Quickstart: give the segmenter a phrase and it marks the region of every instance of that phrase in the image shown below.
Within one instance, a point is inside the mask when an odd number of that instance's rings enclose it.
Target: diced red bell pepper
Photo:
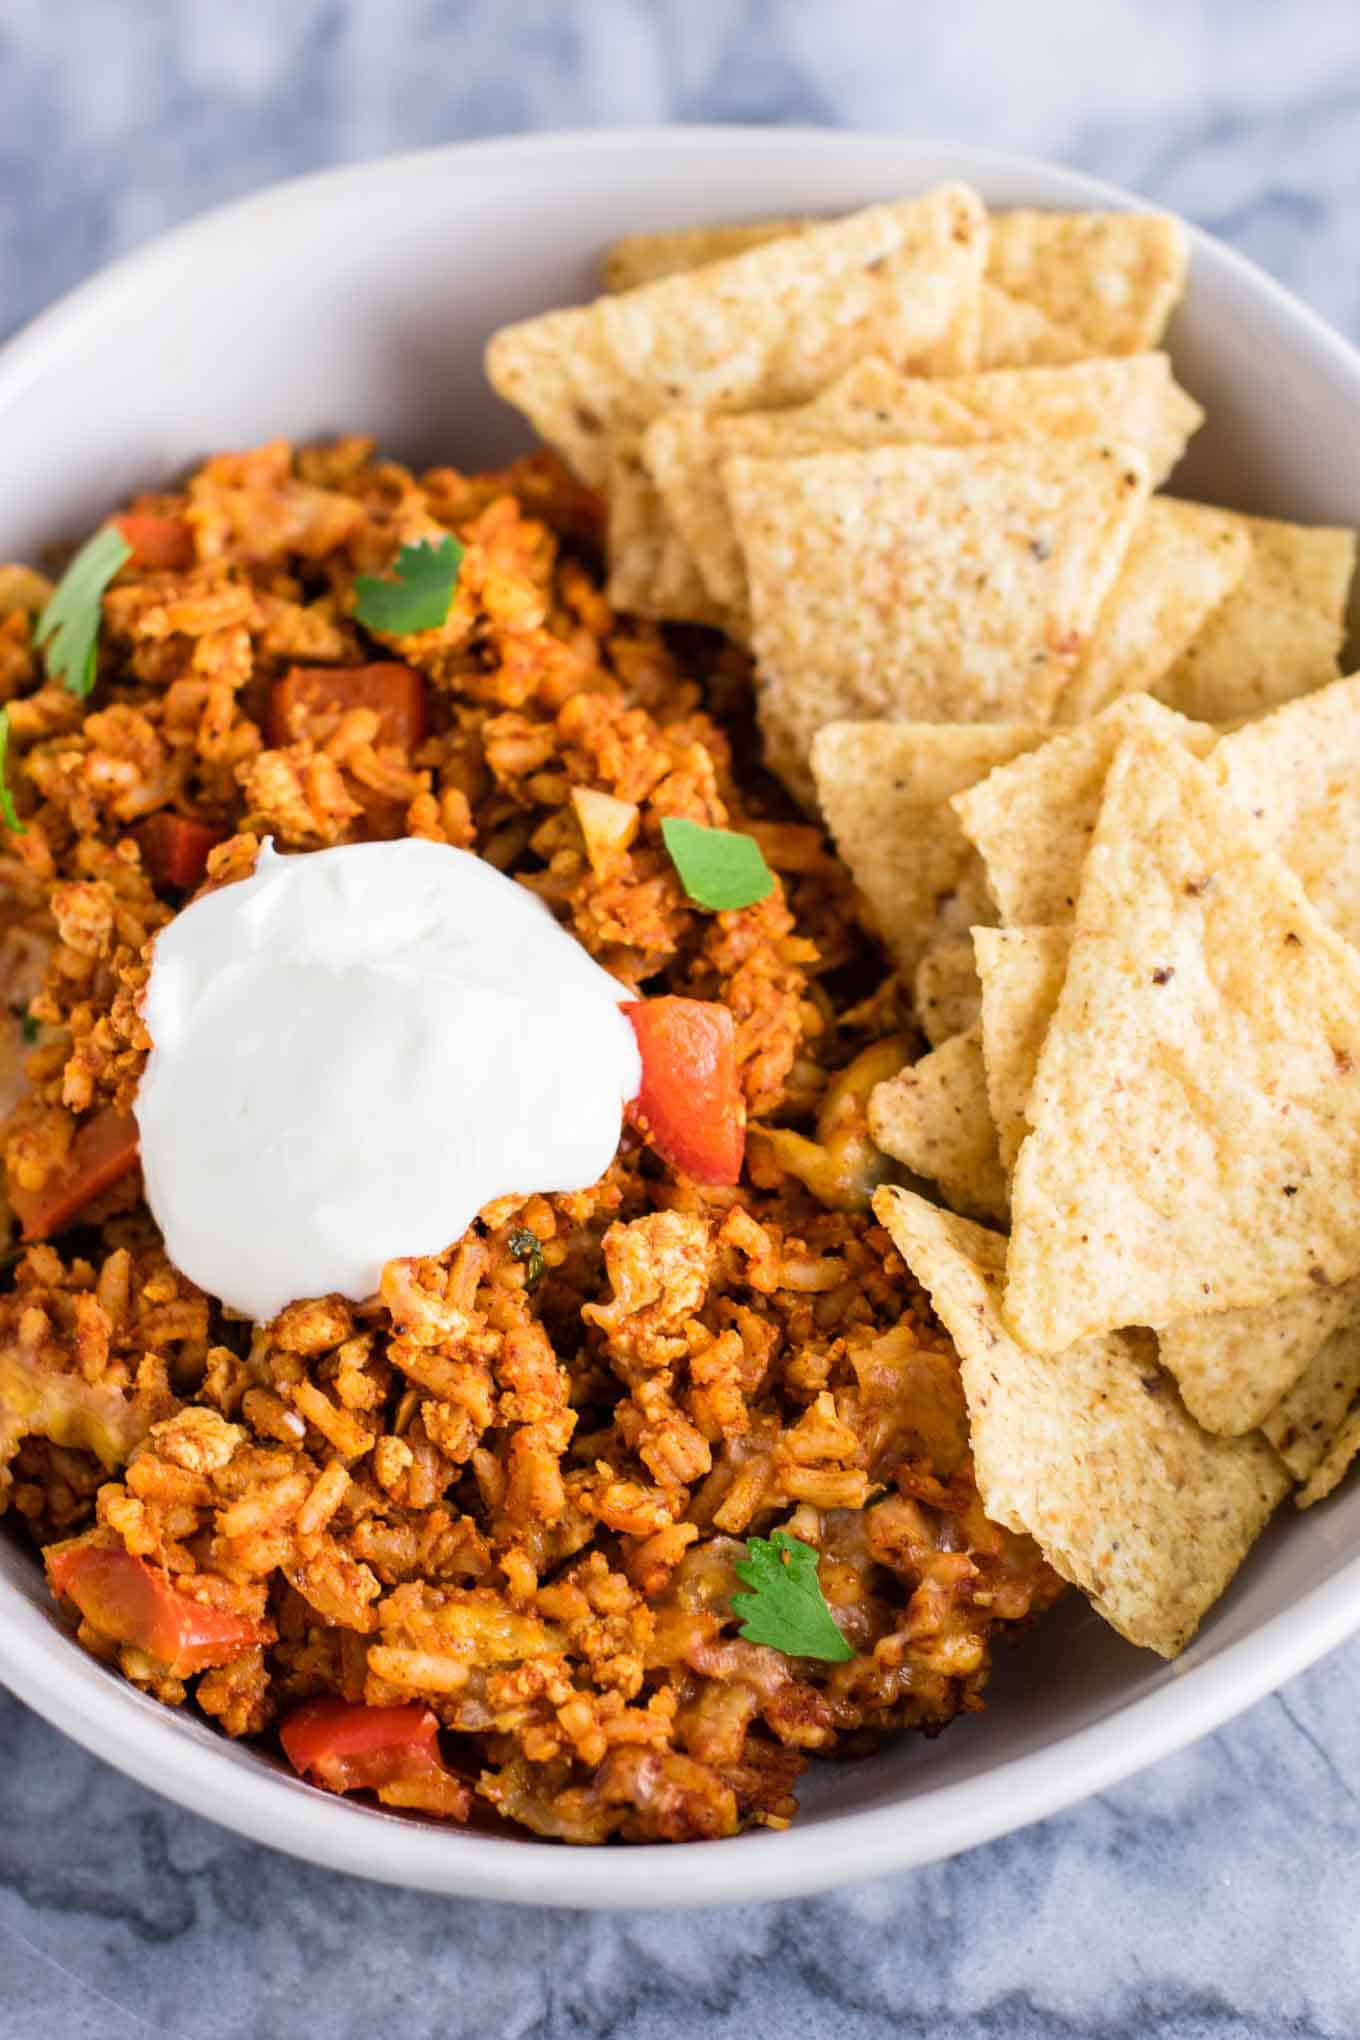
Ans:
[[[629,1112],[635,1124],[664,1160],[696,1182],[712,1185],[734,1184],[740,1180],[745,1144],[745,1105],[737,1066],[735,1024],[730,1010],[719,1003],[669,996],[623,1004],[623,1010],[634,1027],[642,1062],[641,1089]]]
[[[438,1760],[438,1722],[432,1711],[419,1703],[385,1706],[366,1706],[331,1697],[304,1703],[287,1716],[280,1728],[280,1739],[293,1768],[339,1792],[376,1788],[414,1763],[419,1765]]]
[[[285,1717],[278,1734],[293,1769],[336,1793],[373,1789],[383,1801],[465,1819],[472,1803],[467,1786],[444,1766],[438,1748],[438,1720],[429,1708],[417,1703],[367,1707],[332,1697],[304,1703]]]
[[[425,686],[419,673],[397,661],[381,661],[358,667],[294,667],[272,688],[267,715],[267,736],[271,746],[284,747],[305,732],[310,718],[336,717],[358,706],[375,710],[380,718],[376,744],[412,750],[423,740],[427,728]]]
[[[140,845],[145,865],[156,883],[184,889],[194,889],[203,881],[209,852],[228,837],[230,831],[162,810],[148,817],[134,832]]]
[[[176,516],[131,511],[121,515],[113,521],[131,550],[130,565],[153,570],[180,570],[194,564],[195,552],[192,530],[186,520]]]
[[[138,1130],[133,1116],[105,1106],[78,1128],[63,1166],[51,1174],[38,1190],[10,1187],[10,1201],[25,1240],[44,1238],[68,1224],[83,1207],[115,1183],[136,1164],[138,1156]]]
[[[165,1667],[171,1677],[181,1678],[230,1661],[269,1639],[271,1633],[249,1617],[201,1603],[174,1587],[165,1573],[120,1547],[74,1543],[49,1550],[45,1556],[53,1593],[72,1601],[92,1628],[112,1641],[140,1649]]]

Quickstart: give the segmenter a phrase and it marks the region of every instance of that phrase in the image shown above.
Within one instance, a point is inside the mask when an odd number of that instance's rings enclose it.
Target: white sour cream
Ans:
[[[173,1263],[203,1288],[252,1318],[266,1321],[295,1299],[334,1291],[357,1301],[373,1294],[387,1259],[440,1252],[459,1237],[484,1205],[503,1194],[580,1190],[599,1178],[617,1151],[623,1107],[640,1089],[639,1050],[618,1001],[629,996],[529,892],[471,853],[409,838],[284,857],[264,844],[253,876],[194,902],[157,936],[144,1014],[154,1045],[135,1106],[148,1199]]]

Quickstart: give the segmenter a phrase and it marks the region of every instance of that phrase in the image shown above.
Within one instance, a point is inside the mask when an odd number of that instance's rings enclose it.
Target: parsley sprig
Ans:
[[[26,825],[20,821],[8,781],[7,758],[10,728],[7,708],[0,708],[0,815],[6,828],[13,834],[26,833]]]
[[[776,883],[757,841],[748,834],[713,828],[682,818],[666,817],[661,824],[664,843],[690,900],[709,911],[730,911],[755,904],[770,895]]]
[[[63,681],[70,691],[83,698],[93,689],[96,670],[96,649],[104,592],[122,565],[131,557],[133,550],[116,525],[104,526],[74,556],[38,619],[34,641],[42,649],[48,676]]]
[[[830,1662],[846,1662],[855,1654],[836,1623],[819,1585],[816,1550],[781,1528],[768,1539],[749,1538],[746,1558],[735,1563],[736,1574],[752,1592],[732,1595],[731,1606],[740,1619],[740,1634],[749,1640],[775,1648],[786,1655],[814,1658]]]
[[[464,547],[451,534],[437,544],[426,540],[402,546],[395,561],[392,577],[358,576],[355,582],[357,620],[371,630],[399,637],[439,627],[446,620],[464,556]]]

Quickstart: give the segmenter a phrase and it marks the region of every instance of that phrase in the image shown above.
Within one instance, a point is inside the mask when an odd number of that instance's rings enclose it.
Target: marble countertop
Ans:
[[[182,2040],[464,2040],[928,2040],[1353,2040],[1360,2031],[1360,1640],[1212,1738],[1074,1811],[946,1864],[817,1900],[693,1915],[588,1916],[448,1903],[318,1872],[234,1838],[129,1783],[0,1694],[0,2040],[129,2040],[156,2033]],[[1347,0],[961,0],[932,11],[888,0],[172,0],[117,10],[102,0],[7,0],[0,7],[0,332],[9,330],[116,253],[212,203],[300,170],[458,137],[549,127],[705,120],[842,124],[954,137],[1050,156],[1124,183],[1208,226],[1258,260],[1354,337],[1359,337],[1360,20]]]

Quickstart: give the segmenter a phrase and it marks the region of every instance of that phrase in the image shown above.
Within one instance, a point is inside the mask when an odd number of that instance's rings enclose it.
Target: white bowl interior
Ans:
[[[962,149],[824,132],[689,130],[542,138],[458,147],[306,180],[226,209],[125,261],[36,323],[0,356],[0,428],[7,482],[0,508],[0,558],[24,557],[54,539],[78,535],[117,501],[215,448],[365,429],[401,455],[475,468],[524,445],[522,424],[487,391],[479,365],[485,336],[502,321],[590,294],[598,252],[618,232],[704,219],[840,209],[960,176],[997,204],[1095,205],[1133,202],[1073,173]],[[187,1715],[168,1713],[83,1657],[52,1614],[31,1555],[0,1536],[0,1677],[59,1726],[152,1786],[258,1838],[340,1868],[455,1893],[577,1905],[696,1904],[807,1891],[950,1852],[1064,1805],[1214,1725],[1360,1626],[1360,1489],[1271,1531],[1189,1652],[1172,1667],[1124,1645],[1074,1596],[997,1667],[991,1710],[931,1744],[907,1738],[868,1761],[813,1767],[795,1828],[697,1849],[574,1852],[388,1816],[316,1793]],[[1296,518],[1360,525],[1360,464],[1347,458],[1360,401],[1360,358],[1248,264],[1198,237],[1189,298],[1170,336],[1178,372],[1210,414],[1176,486],[1215,501]]]

